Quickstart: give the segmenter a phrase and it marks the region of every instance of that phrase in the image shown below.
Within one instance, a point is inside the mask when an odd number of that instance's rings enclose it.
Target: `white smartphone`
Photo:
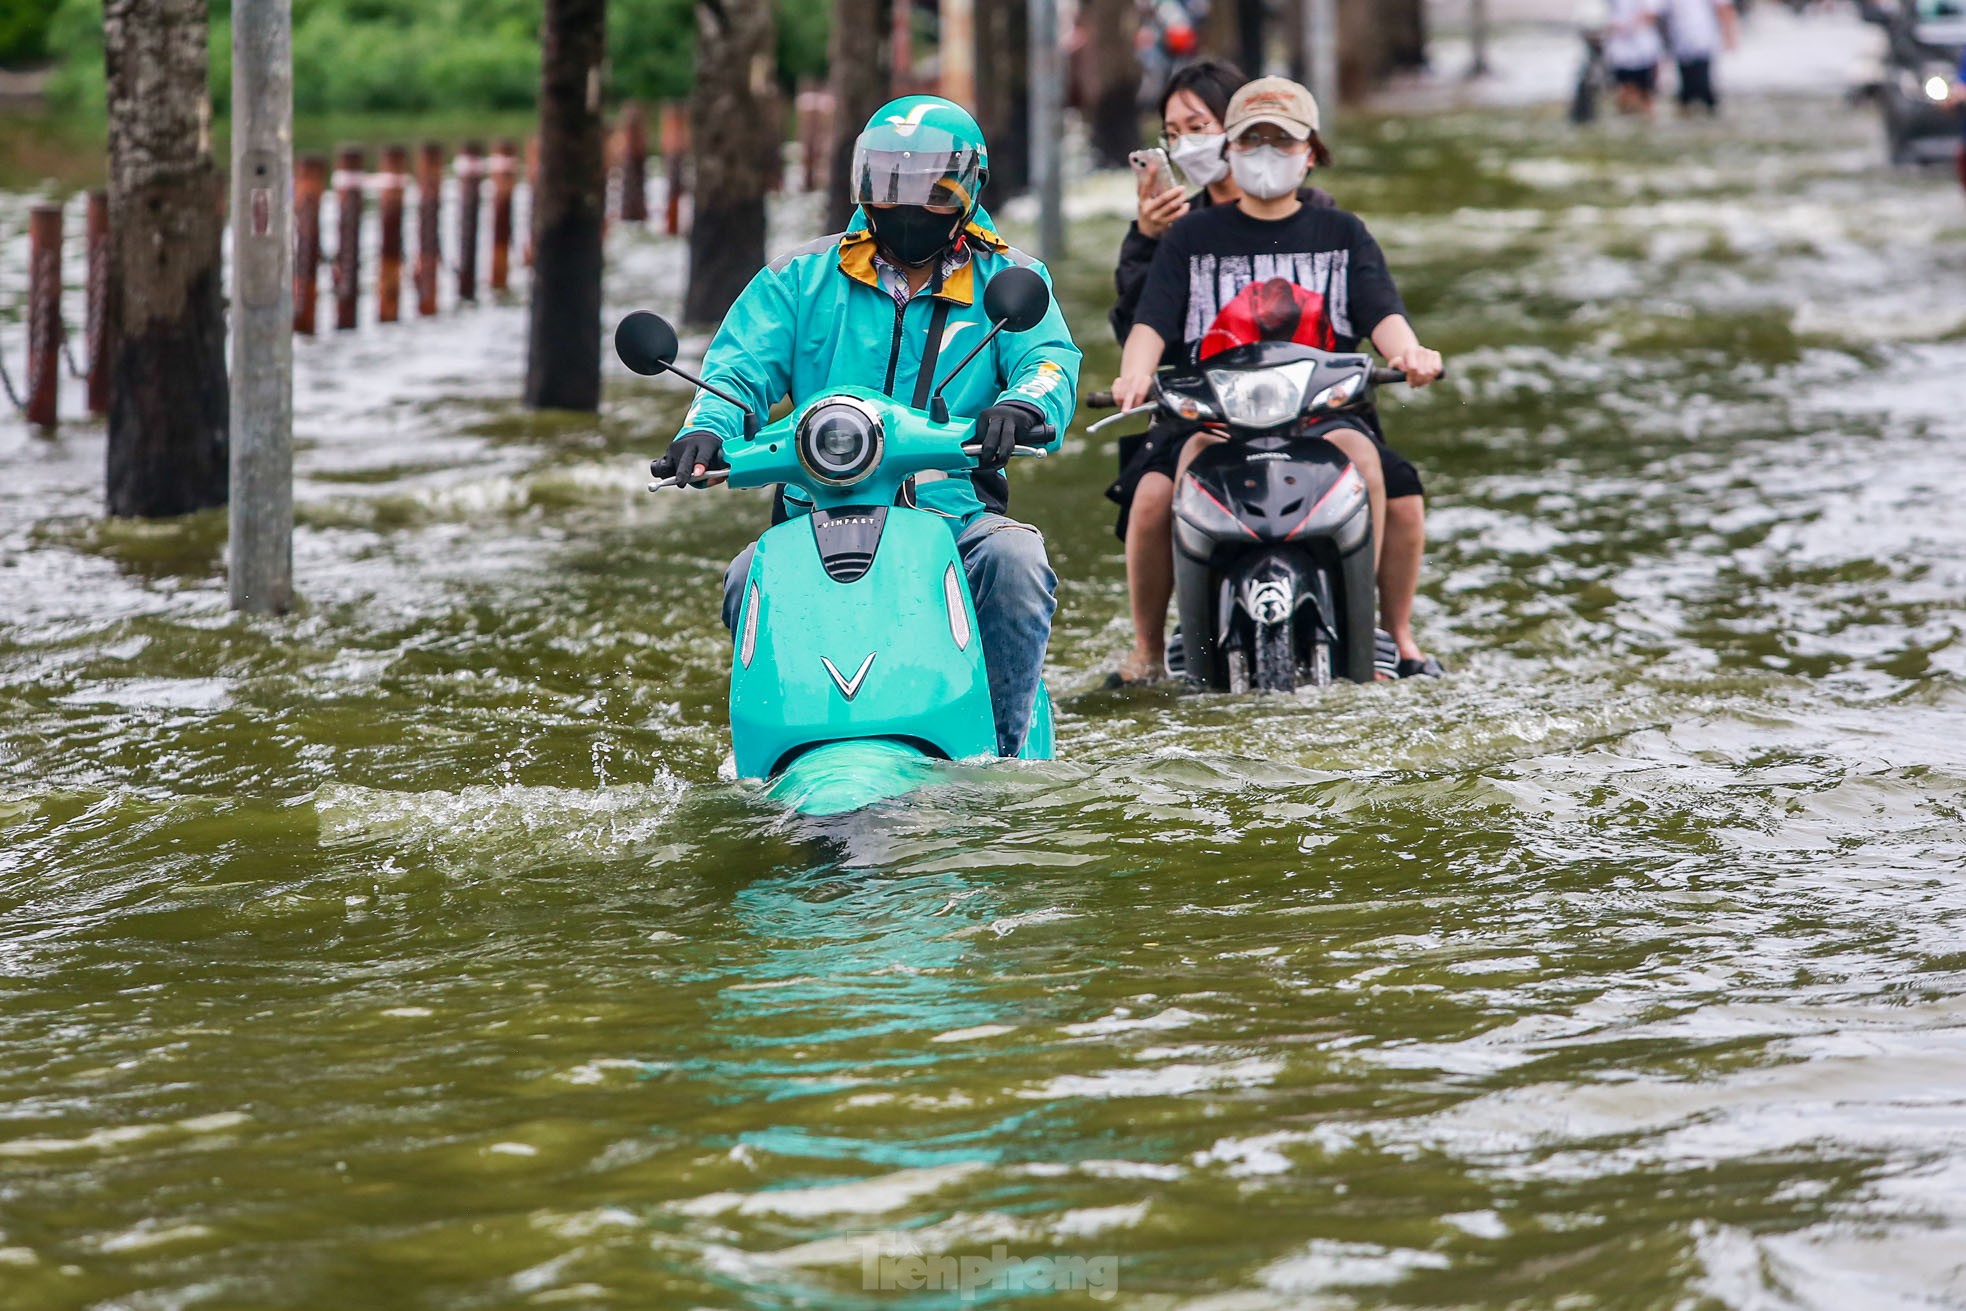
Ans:
[[[1171,185],[1171,165],[1166,151],[1160,146],[1131,152],[1129,156],[1129,162],[1135,174],[1137,193],[1142,197],[1156,195]]]

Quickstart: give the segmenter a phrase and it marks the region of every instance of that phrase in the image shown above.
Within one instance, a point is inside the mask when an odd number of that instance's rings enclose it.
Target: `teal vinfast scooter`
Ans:
[[[1050,308],[1050,289],[1035,271],[1016,267],[998,272],[985,288],[984,307],[994,327],[935,390],[927,416],[869,388],[843,387],[807,402],[768,427],[743,402],[674,365],[680,346],[673,326],[646,310],[629,315],[616,329],[616,353],[631,370],[648,376],[667,371],[744,409],[748,436],[723,448],[729,469],[709,476],[742,489],[788,484],[807,493],[814,508],[770,528],[757,543],[734,636],[729,713],[736,771],[744,779],[765,781],[770,797],[804,814],[835,815],[898,797],[929,781],[934,761],[996,756],[993,707],[973,600],[948,520],[911,504],[910,484],[920,474],[966,474],[976,467],[972,423],[950,423],[942,391],[1002,330],[1028,331]],[[1021,759],[1050,759],[1053,748],[1053,710],[1041,683]],[[1045,449],[1026,445],[1015,454],[1042,458]],[[681,486],[674,477],[650,485],[650,491]]]

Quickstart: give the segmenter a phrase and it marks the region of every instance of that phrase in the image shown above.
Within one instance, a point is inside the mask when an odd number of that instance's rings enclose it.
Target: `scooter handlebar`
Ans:
[[[683,489],[689,485],[679,476],[653,481],[647,485],[647,490],[652,493],[667,489]],[[705,487],[719,485],[728,481],[730,474],[728,469],[719,469],[706,472],[701,481]]]

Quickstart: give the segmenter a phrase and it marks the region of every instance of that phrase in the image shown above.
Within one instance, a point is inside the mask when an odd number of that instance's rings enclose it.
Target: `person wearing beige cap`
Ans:
[[[1188,359],[1196,359],[1218,314],[1251,288],[1280,278],[1309,292],[1322,312],[1294,338],[1322,349],[1352,353],[1366,340],[1415,387],[1426,387],[1442,375],[1442,357],[1422,345],[1411,325],[1382,251],[1360,218],[1341,209],[1306,207],[1297,193],[1308,171],[1332,161],[1319,132],[1318,105],[1307,89],[1286,79],[1271,77],[1252,81],[1238,90],[1227,109],[1225,158],[1242,195],[1234,205],[1211,206],[1178,220],[1160,242],[1135,314],[1113,390],[1117,405],[1129,409],[1152,396],[1155,370],[1171,342],[1179,344]],[[1359,412],[1356,425],[1320,434],[1344,451],[1365,478],[1371,495],[1382,622],[1396,642],[1400,676],[1439,675],[1441,666],[1419,646],[1412,629],[1412,607],[1425,545],[1424,488],[1413,464],[1386,445],[1376,410]],[[1191,438],[1181,468],[1204,445],[1222,438],[1205,434]]]

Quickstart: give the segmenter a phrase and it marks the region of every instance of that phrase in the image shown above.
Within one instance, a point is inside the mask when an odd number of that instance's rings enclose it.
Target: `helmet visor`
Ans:
[[[978,151],[945,134],[924,127],[917,135],[923,140],[901,150],[857,144],[852,166],[850,199],[857,205],[920,205],[952,207],[966,213],[976,205],[983,169]]]

